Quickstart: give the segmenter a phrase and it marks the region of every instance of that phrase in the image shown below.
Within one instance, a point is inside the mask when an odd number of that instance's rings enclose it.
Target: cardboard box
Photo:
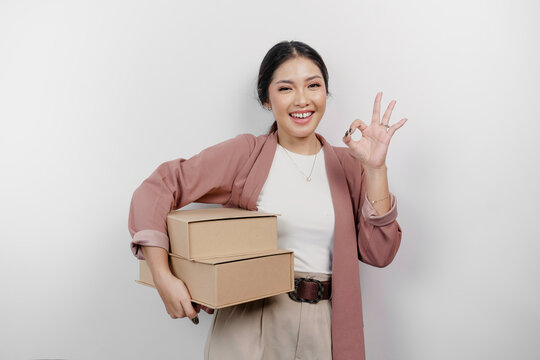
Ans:
[[[234,208],[205,208],[207,209],[183,210],[171,212],[167,218],[167,224],[170,241],[170,252],[181,256],[187,259],[203,259],[244,254],[250,254],[277,248],[277,219],[276,214],[270,214]]]
[[[184,281],[190,293],[193,302],[198,303],[216,309],[251,301],[284,293],[294,290],[293,252],[288,250],[274,249],[255,254],[207,259],[194,261],[173,254],[169,255],[169,264],[173,274]],[[140,260],[140,278],[138,282],[147,285],[154,286],[150,269],[144,260]]]

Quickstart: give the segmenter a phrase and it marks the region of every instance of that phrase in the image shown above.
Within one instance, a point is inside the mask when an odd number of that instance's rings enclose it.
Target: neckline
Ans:
[[[311,158],[321,153],[322,150],[323,152],[324,145],[322,146],[321,147],[317,153],[309,155],[302,154],[296,153],[285,148],[278,143],[277,142],[277,146],[292,155],[300,157]]]

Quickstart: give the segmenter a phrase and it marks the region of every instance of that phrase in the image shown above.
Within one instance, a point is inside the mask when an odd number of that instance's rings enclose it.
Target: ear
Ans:
[[[268,102],[267,102],[263,103],[263,104],[266,109],[271,111],[271,108],[272,110],[270,103]]]

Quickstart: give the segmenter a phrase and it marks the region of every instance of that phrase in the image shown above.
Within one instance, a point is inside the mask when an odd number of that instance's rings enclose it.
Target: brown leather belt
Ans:
[[[313,279],[307,278],[295,278],[295,290],[288,293],[289,297],[293,300],[299,302],[305,302],[314,304],[319,302],[321,300],[327,300],[331,298],[331,281],[321,281]]]

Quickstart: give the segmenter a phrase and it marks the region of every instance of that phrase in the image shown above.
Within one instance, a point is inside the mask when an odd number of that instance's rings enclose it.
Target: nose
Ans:
[[[304,107],[308,105],[309,103],[309,101],[303,89],[299,89],[296,93],[295,100],[295,106]]]

